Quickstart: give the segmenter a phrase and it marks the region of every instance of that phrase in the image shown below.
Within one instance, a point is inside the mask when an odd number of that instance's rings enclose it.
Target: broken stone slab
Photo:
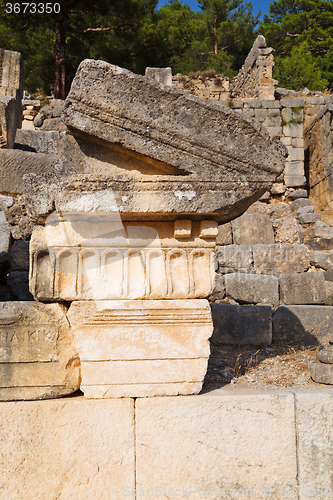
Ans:
[[[298,244],[276,244],[272,245],[252,245],[254,267],[256,274],[270,274],[277,275],[289,273],[301,273],[309,268],[310,263],[309,258],[309,252],[306,245]]]
[[[30,173],[46,173],[44,172],[56,173],[61,161],[56,155],[28,152],[16,150],[12,150],[0,149],[0,181],[1,191],[12,193],[23,193],[25,190],[25,186],[23,178],[24,175]]]
[[[5,126],[5,134],[7,142],[7,147],[13,147],[16,130],[22,126],[22,104],[24,81],[24,65],[22,56],[19,52],[0,49],[0,96],[4,96],[4,98],[12,98],[13,100],[10,104],[10,109],[5,110],[6,106],[5,102],[2,97],[0,97],[0,123]],[[8,118],[6,126],[4,124]],[[3,117],[7,114],[7,118]]]
[[[294,200],[300,198],[307,198],[308,194],[306,190],[303,190],[299,189],[301,190],[296,190],[291,192],[288,194],[288,198],[291,200]]]
[[[307,199],[309,198],[296,198],[290,205],[290,206],[292,209],[297,211],[299,208],[307,206],[310,206],[310,201]]]
[[[60,135],[58,131],[24,130],[20,129],[16,131],[15,144],[15,149],[20,149],[20,150],[46,154],[57,154],[57,150],[60,139]]]
[[[323,269],[327,271],[328,270],[333,268],[333,253],[325,253],[315,252],[311,253],[310,251],[310,264]]]
[[[303,206],[305,207],[300,207],[297,211],[297,215],[299,215],[311,213],[313,214],[314,212],[314,207],[312,206]]]
[[[14,203],[14,199],[10,196],[8,196],[0,195],[0,211],[4,211],[8,208],[11,207]]]
[[[279,276],[280,286],[280,298],[282,303],[287,304],[326,304],[326,294],[324,274],[321,270],[316,272],[308,272],[297,274],[287,274]]]
[[[18,111],[16,99],[12,97],[0,95],[0,149],[5,148],[12,149],[14,146],[16,132],[19,119],[17,115]]]
[[[79,359],[68,324],[66,316],[67,309],[61,304],[45,304],[34,302],[24,302],[0,302],[0,400],[7,401],[19,399],[27,400],[32,399],[47,399],[69,394],[77,390],[79,386]]]
[[[214,267],[214,253],[217,224],[213,221],[204,221],[178,220],[174,222],[130,222],[122,223],[119,217],[115,219],[112,214],[90,213],[63,214],[60,220],[56,215],[49,218],[45,229],[39,226],[34,228],[30,244],[30,290],[36,299],[48,301],[61,300],[148,299],[204,298],[213,291],[215,274]]]
[[[272,223],[269,216],[264,214],[244,214],[231,222],[233,233],[233,240],[234,244],[242,245],[263,244],[274,244],[274,235]]]
[[[241,214],[248,206],[270,188],[276,177],[283,171],[285,150],[272,141],[264,131],[258,131],[253,124],[245,120],[232,110],[222,107],[219,103],[199,98],[176,89],[161,86],[144,77],[101,61],[84,60],[80,65],[66,102],[63,120],[70,130],[63,138],[59,152],[66,168],[86,174],[85,178],[80,177],[82,188],[89,185],[89,175],[111,180],[119,210],[122,214],[153,214],[160,217],[178,213],[194,214],[198,218],[203,218],[206,214],[220,222],[226,222]],[[101,188],[94,181],[89,189]],[[66,196],[73,194],[72,188],[68,187]]]
[[[321,217],[321,215],[317,213],[304,213],[298,216],[299,220],[302,225],[306,225],[311,224],[317,221],[320,221]]]
[[[324,343],[330,340],[333,328],[333,309],[331,306],[311,305],[294,305],[284,306],[280,305],[275,311],[272,316],[273,332],[273,341],[278,343],[287,344],[302,344],[306,346],[318,345],[318,343]]]
[[[333,365],[331,364],[326,364],[322,363],[318,362],[320,363],[309,363],[308,365],[308,369],[310,373],[312,379],[317,383],[333,385]]]
[[[87,398],[140,397],[157,395],[190,394],[200,392],[206,371],[210,350],[208,341],[213,331],[210,308],[207,300],[150,300],[146,301],[136,300],[112,301],[101,301],[73,302],[67,314],[73,331],[81,362],[82,383],[81,388]]]
[[[250,272],[251,266],[252,266],[253,258],[251,247],[247,245],[228,245],[217,248],[216,253],[219,265],[219,272],[223,274],[226,273],[242,272],[243,273]]]
[[[268,305],[241,305],[219,304],[211,304],[213,324],[214,326],[213,334],[211,338],[211,343],[215,345],[227,344],[238,345],[267,345],[271,344],[272,338],[272,308]]]
[[[226,274],[225,278],[226,294],[231,297],[236,301],[240,303],[259,303],[277,306],[279,302],[279,280],[274,276],[270,276],[239,273],[232,274]]]
[[[329,250],[333,249],[333,228],[326,223],[321,221],[316,221],[312,228],[309,231],[307,236],[305,240],[306,245],[310,247],[311,249],[316,250]]]

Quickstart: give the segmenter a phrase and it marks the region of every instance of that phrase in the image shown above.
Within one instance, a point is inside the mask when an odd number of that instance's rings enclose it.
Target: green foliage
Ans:
[[[293,48],[288,56],[285,57],[279,56],[275,59],[274,77],[279,81],[279,85],[286,88],[297,90],[302,90],[305,86],[310,90],[325,90],[328,86],[328,81],[324,78],[322,76],[318,61],[303,45]]]
[[[269,15],[264,16],[264,20],[260,25],[259,31],[265,35],[269,45],[273,46],[276,51],[276,68],[275,77],[280,80],[280,85],[291,88],[294,81],[298,88],[307,84],[306,80],[313,89],[318,90],[326,87],[333,88],[333,54],[332,50],[333,42],[333,0],[275,0],[270,4]],[[301,60],[297,61],[295,50],[299,50]],[[315,72],[315,76],[310,78],[311,66]],[[299,67],[303,64],[307,65],[304,71]],[[304,58],[306,53],[307,58],[312,55],[308,62]],[[279,70],[278,68],[281,63],[285,66]],[[296,76],[292,75],[295,70]],[[304,75],[304,82],[301,81]]]

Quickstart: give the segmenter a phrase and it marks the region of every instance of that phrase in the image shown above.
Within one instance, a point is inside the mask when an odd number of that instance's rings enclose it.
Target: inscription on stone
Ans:
[[[58,330],[51,331],[47,326],[39,328],[21,328],[10,326],[2,326],[0,323],[0,363],[17,362],[53,361],[57,360],[57,344]]]

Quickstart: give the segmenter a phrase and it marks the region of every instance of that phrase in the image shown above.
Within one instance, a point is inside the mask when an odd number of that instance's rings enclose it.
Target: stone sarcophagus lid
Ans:
[[[40,221],[44,217],[45,227],[35,226],[30,245],[30,289],[36,300],[71,302],[68,316],[81,361],[81,388],[87,397],[135,397],[197,393],[201,389],[207,366],[212,323],[210,308],[206,298],[214,289],[214,252],[218,222],[228,221],[239,215],[268,189],[284,168],[283,153],[257,125],[248,122],[231,110],[162,85],[118,67],[99,61],[87,61],[81,64],[66,102],[63,119],[69,129],[58,145],[58,173],[47,176],[44,184],[32,176],[25,197],[27,211]]]

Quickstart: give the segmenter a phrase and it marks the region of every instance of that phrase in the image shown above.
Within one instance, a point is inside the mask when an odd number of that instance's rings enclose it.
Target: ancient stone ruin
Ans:
[[[329,497],[330,466],[331,438],[317,444],[324,430],[329,434],[333,392],[329,387],[300,389],[234,390],[228,371],[226,388],[200,394],[212,354],[222,346],[265,346],[268,353],[272,342],[290,346],[315,346],[332,341],[333,313],[332,307],[333,231],[312,208],[307,195],[324,185],[330,193],[328,159],[318,151],[329,151],[330,130],[330,96],[291,96],[272,79],[273,51],[260,36],[234,82],[215,82],[206,100],[180,89],[169,69],[148,68],[144,77],[101,61],[82,61],[65,103],[54,102],[42,108],[38,102],[23,100],[25,126],[20,130],[17,103],[23,89],[21,56],[1,50],[2,73],[19,75],[0,104],[3,143],[0,153],[0,398],[2,449],[0,483],[6,499],[117,499],[147,496],[231,498],[245,495],[280,498],[284,494],[321,483]],[[308,367],[315,381],[332,384],[332,354],[330,348],[319,352],[318,361]],[[205,391],[217,388],[206,381]]]

